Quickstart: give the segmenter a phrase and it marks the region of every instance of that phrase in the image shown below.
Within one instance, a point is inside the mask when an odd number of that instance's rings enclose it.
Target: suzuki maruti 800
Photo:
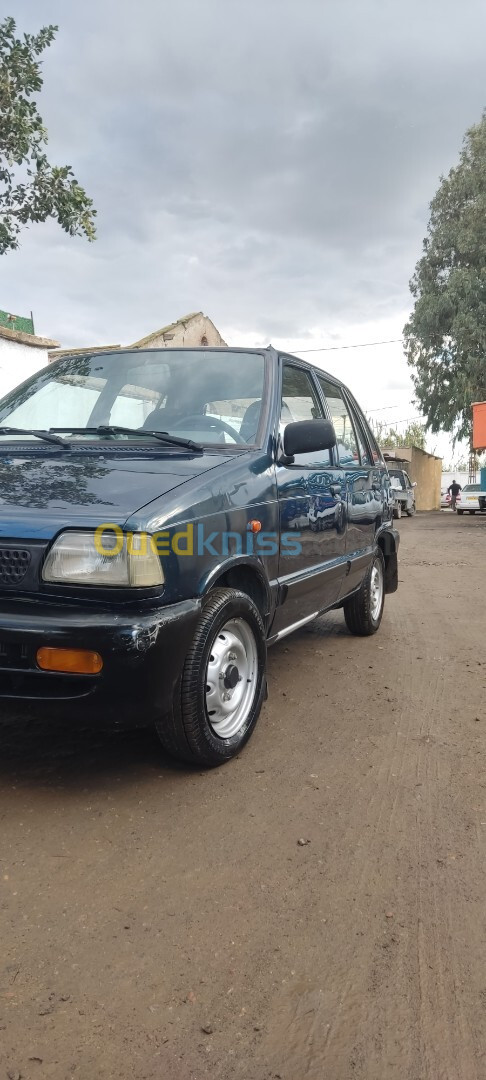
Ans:
[[[62,357],[0,401],[0,710],[5,714],[60,714],[70,725],[88,709],[113,722],[154,722],[166,751],[183,760],[211,766],[227,761],[240,750],[255,728],[266,694],[266,647],[331,608],[342,608],[350,632],[369,636],[379,628],[386,593],[396,591],[398,535],[392,526],[393,500],[386,466],[368,424],[350,392],[335,378],[293,356],[270,349],[193,349],[127,350]]]

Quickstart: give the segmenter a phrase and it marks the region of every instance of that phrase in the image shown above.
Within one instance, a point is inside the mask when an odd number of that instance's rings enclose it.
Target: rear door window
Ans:
[[[347,404],[339,386],[322,376],[317,375],[318,381],[325,396],[332,421],[336,432],[337,448],[340,465],[361,464],[361,452],[353,420]]]
[[[371,465],[372,463],[371,457],[363,427],[360,419],[350,402],[348,404],[353,420],[357,439],[361,463],[363,465]]]

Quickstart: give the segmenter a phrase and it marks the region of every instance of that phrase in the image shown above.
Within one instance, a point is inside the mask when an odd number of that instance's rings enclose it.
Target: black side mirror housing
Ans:
[[[291,422],[286,425],[282,439],[283,453],[279,460],[284,464],[291,464],[296,454],[311,453],[330,449],[336,445],[336,436],[333,424],[329,420],[319,419]]]

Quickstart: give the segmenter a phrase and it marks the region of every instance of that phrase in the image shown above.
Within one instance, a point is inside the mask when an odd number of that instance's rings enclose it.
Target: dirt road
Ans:
[[[270,650],[270,697],[255,737],[238,760],[217,771],[198,773],[169,766],[151,733],[112,734],[88,726],[82,731],[41,726],[0,731],[0,941],[0,1080],[202,1080],[481,1080],[486,1077],[486,649],[486,520],[439,514],[401,521],[400,593],[388,599],[381,631],[373,640],[349,637],[338,612]]]

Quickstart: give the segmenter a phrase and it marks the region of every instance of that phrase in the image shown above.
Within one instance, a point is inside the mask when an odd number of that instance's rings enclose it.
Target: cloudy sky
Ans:
[[[486,100],[486,4],[481,0],[227,0],[86,0],[80,5],[61,0],[10,0],[19,30],[34,30],[51,21],[60,25],[57,40],[45,55],[41,112],[49,131],[50,160],[72,165],[98,208],[98,241],[94,244],[68,238],[54,223],[35,227],[24,235],[20,252],[4,256],[0,270],[0,307],[22,315],[33,309],[37,332],[58,339],[64,346],[130,342],[192,310],[205,310],[230,344],[274,343],[294,351],[399,338],[410,307],[408,282],[420,252],[431,200],[440,178],[457,160],[464,130],[479,119]],[[349,383],[365,408],[391,422],[418,415],[400,343],[305,354]],[[447,441],[431,437],[429,447],[444,450]]]

